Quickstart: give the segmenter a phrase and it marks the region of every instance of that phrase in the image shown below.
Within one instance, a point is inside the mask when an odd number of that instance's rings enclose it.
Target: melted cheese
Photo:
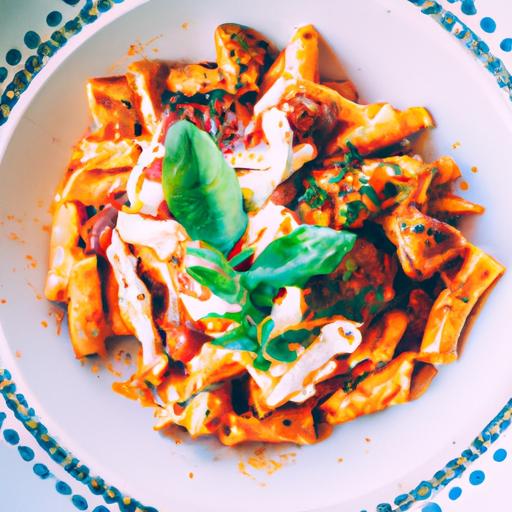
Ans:
[[[117,223],[117,229],[123,241],[127,243],[140,245],[151,247],[162,261],[169,261],[178,248],[180,243],[186,240],[187,236],[183,227],[177,222],[171,219],[165,220],[157,220],[146,218],[137,214],[131,214],[123,212],[119,212]]]
[[[261,209],[256,212],[249,214],[248,226],[246,233],[246,240],[244,244],[244,248],[252,248],[255,250],[254,259],[274,240],[292,232],[298,225],[291,210],[268,201]]]
[[[152,318],[151,299],[149,291],[136,272],[137,260],[129,250],[127,246],[121,239],[116,228],[112,234],[112,241],[106,252],[119,286],[119,307],[121,316],[126,325],[131,327],[142,346],[142,355],[144,367],[154,364],[160,354],[160,338],[157,332]]]
[[[165,153],[165,147],[159,141],[163,125],[160,123],[155,132],[151,142],[143,148],[136,165],[132,168],[127,184],[127,196],[132,206],[140,206],[140,212],[152,216],[156,216],[159,207],[163,199],[163,190],[160,196],[161,184],[152,182],[143,177],[143,172],[145,168],[152,164],[155,159],[164,157]]]
[[[337,320],[323,327],[320,334],[309,347],[299,354],[296,360],[291,363],[279,363],[278,376],[272,376],[273,371],[263,372],[247,365],[247,370],[260,388],[267,405],[273,408],[277,407],[289,400],[302,401],[315,393],[314,384],[325,378],[336,367],[332,365],[327,366],[336,355],[352,353],[361,342],[361,335],[355,323],[345,320]]]

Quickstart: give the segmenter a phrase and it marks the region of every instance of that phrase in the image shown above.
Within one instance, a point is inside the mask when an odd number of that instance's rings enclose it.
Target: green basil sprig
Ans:
[[[232,268],[241,261],[236,256],[229,262],[223,254],[211,247],[187,249],[187,254],[200,258],[215,266],[215,268],[198,265],[188,267],[187,272],[202,285],[207,287],[216,295],[230,303],[240,304],[240,312],[221,315],[213,313],[208,318],[224,318],[236,321],[239,326],[211,342],[216,345],[235,350],[246,350],[257,354],[254,366],[265,371],[271,363],[263,356],[267,354],[277,361],[290,362],[296,359],[296,353],[288,348],[290,343],[306,343],[310,338],[307,333],[295,331],[272,338],[271,335],[274,324],[269,314],[276,295],[281,288],[289,286],[303,287],[312,276],[329,274],[334,271],[346,254],[353,248],[356,238],[355,234],[312,225],[301,225],[291,233],[271,242],[257,258],[249,270],[240,273]],[[246,253],[242,259],[246,259],[250,253]]]
[[[248,219],[243,207],[242,194],[234,169],[227,164],[220,150],[210,136],[190,122],[182,119],[170,127],[166,135],[162,179],[164,196],[170,211],[183,226],[192,239],[205,241],[225,254],[229,252],[245,231]]]

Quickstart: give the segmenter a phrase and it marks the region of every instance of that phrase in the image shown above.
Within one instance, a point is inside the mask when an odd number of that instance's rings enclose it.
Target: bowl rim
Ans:
[[[97,31],[125,13],[145,4],[150,0],[89,0],[84,7],[58,31],[64,37],[56,41],[52,38],[40,43],[33,57],[40,65],[30,70],[26,66],[14,74],[11,81],[4,87],[0,102],[0,134],[6,135],[0,145],[0,161],[9,143],[9,139],[30,101],[27,91],[35,93],[44,82],[44,76],[35,78],[44,68],[47,76],[76,48]],[[33,437],[50,458],[59,465],[71,476],[85,486],[95,495],[101,495],[107,504],[117,503],[122,511],[126,508],[149,512],[158,512],[154,507],[144,505],[135,499],[123,493],[99,476],[92,476],[89,467],[78,459],[52,436],[18,388],[9,370],[0,366],[0,393],[7,407],[13,412],[14,416]],[[428,499],[455,479],[461,476],[500,436],[509,426],[512,421],[512,397],[462,452],[460,456],[449,461],[429,479],[421,481],[415,488],[394,498],[392,503],[381,502],[377,507],[377,512],[406,511],[415,504]],[[512,108],[512,76],[503,62],[491,52],[488,45],[462,20],[435,0],[406,0],[459,40],[493,76],[498,86],[509,99],[508,105]],[[95,30],[78,34],[90,24],[95,24]],[[50,48],[50,53],[43,57],[42,48]],[[6,341],[0,326],[0,342]],[[0,413],[0,429],[4,417]],[[53,59],[53,55],[58,55],[59,59]],[[66,52],[61,51],[66,45]],[[18,102],[22,98],[27,101]]]

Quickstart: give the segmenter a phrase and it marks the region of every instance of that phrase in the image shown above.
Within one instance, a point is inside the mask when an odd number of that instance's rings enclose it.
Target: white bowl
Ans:
[[[295,25],[312,22],[323,36],[321,67],[324,76],[331,78],[351,77],[365,101],[387,100],[400,109],[418,104],[430,108],[438,127],[420,139],[425,158],[446,154],[456,157],[470,186],[465,196],[487,206],[486,214],[471,224],[470,239],[507,266],[511,266],[512,201],[510,195],[512,120],[510,106],[490,73],[449,34],[409,2],[362,0],[355,2],[329,0],[261,1],[255,2],[190,0],[186,2],[155,0],[148,3],[133,2],[101,20],[68,43],[41,72],[19,102],[1,133],[0,201],[1,219],[0,297],[8,301],[0,306],[0,366],[9,368],[17,385],[53,436],[96,474],[136,500],[161,510],[283,511],[372,509],[379,503],[392,503],[397,495],[409,493],[460,454],[511,397],[512,381],[509,324],[512,285],[509,273],[496,285],[475,323],[460,361],[444,368],[421,400],[339,426],[328,440],[312,447],[267,447],[254,468],[255,446],[227,449],[214,440],[191,441],[183,436],[180,443],[154,432],[151,412],[109,390],[116,377],[95,361],[82,364],[74,358],[65,326],[60,336],[56,335],[54,306],[41,299],[47,259],[48,233],[42,226],[49,222],[48,206],[70,155],[70,147],[83,133],[89,121],[84,86],[87,77],[122,72],[128,61],[127,50],[133,42],[149,42],[144,51],[149,58],[201,60],[214,57],[212,34],[217,24],[232,21],[253,26],[283,46]],[[271,474],[272,460],[283,466]],[[127,373],[128,368],[114,360],[114,365]]]

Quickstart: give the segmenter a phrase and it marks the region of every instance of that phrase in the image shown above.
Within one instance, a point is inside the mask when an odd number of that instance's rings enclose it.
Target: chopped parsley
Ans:
[[[328,183],[338,183],[343,179],[347,172],[352,172],[356,169],[360,168],[363,162],[363,158],[360,154],[355,146],[349,141],[347,141],[347,146],[348,150],[345,154],[342,162],[338,162],[334,165],[339,169],[338,175],[330,179]]]
[[[309,177],[307,181],[308,181],[309,185],[306,189],[304,193],[298,200],[306,203],[312,208],[320,208],[325,202],[329,197],[326,191],[319,187],[312,177]]]
[[[366,206],[361,200],[357,200],[348,203],[344,205],[340,208],[339,215],[345,218],[344,225],[348,226],[352,225],[358,218],[361,211],[367,210]]]

